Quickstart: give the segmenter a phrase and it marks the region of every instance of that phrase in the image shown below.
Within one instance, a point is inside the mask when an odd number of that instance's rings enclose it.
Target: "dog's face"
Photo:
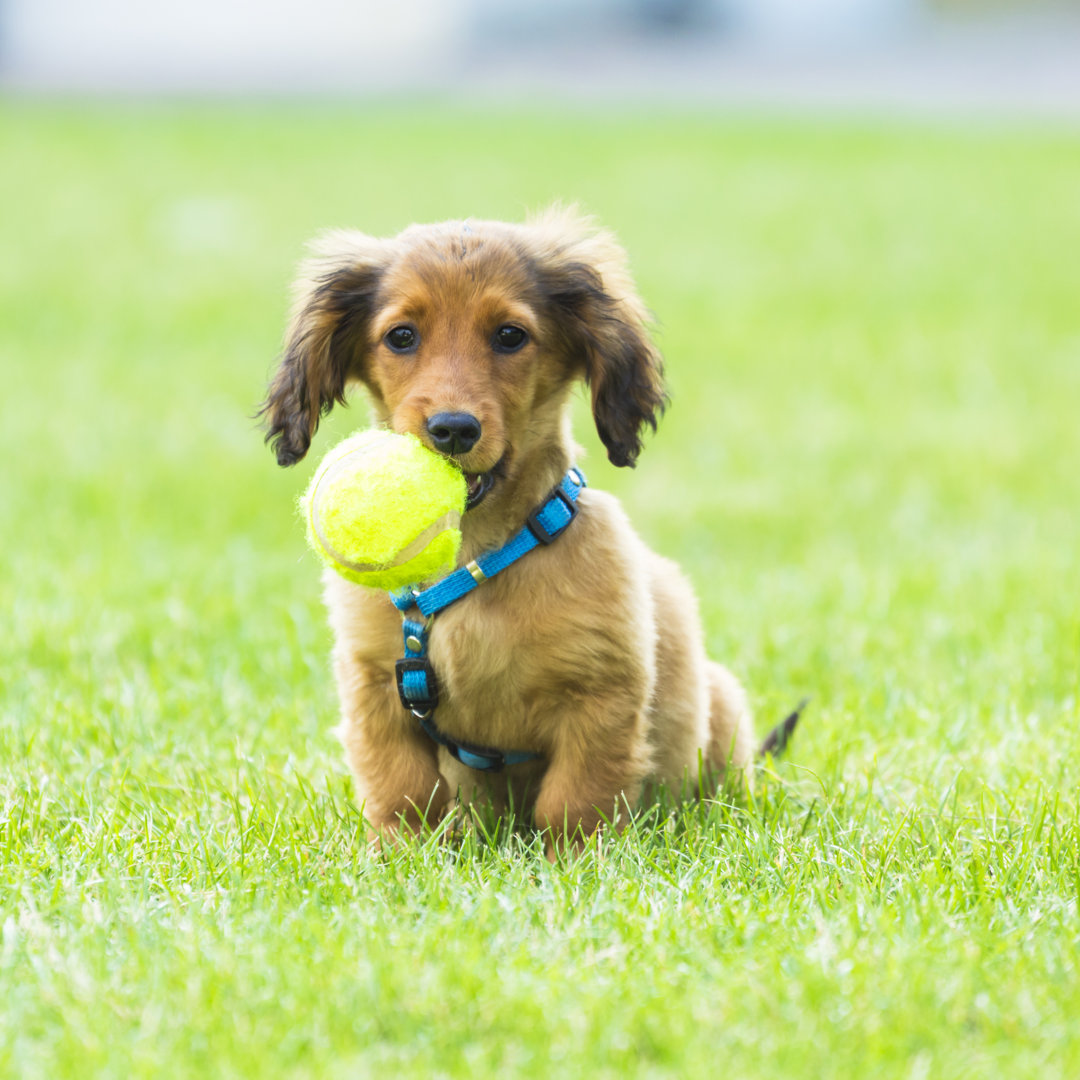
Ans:
[[[396,432],[414,434],[435,450],[457,458],[468,478],[470,509],[526,465],[534,453],[559,441],[567,390],[580,377],[591,385],[596,428],[616,465],[634,465],[645,425],[654,426],[665,401],[660,360],[645,331],[645,313],[625,270],[625,256],[613,239],[572,214],[553,213],[523,227],[492,222],[415,226],[390,240],[376,240],[355,232],[327,235],[298,283],[296,307],[281,363],[264,408],[280,465],[293,464],[305,455],[321,414],[343,398],[349,381],[360,381],[370,392],[379,420]]]
[[[368,348],[360,371],[381,419],[397,432],[414,434],[438,451],[458,457],[469,480],[469,506],[478,504],[492,487],[512,471],[535,439],[545,437],[558,417],[554,402],[572,374],[554,341],[541,299],[524,261],[505,245],[459,226],[451,230],[421,229],[412,234],[381,279],[380,301],[370,320]]]

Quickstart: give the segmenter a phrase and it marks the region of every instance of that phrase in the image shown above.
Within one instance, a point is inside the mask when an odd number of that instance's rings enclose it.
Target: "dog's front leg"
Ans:
[[[366,820],[378,839],[390,839],[402,829],[414,832],[438,820],[450,798],[449,786],[438,770],[436,747],[402,708],[391,678],[374,665],[336,656],[334,664],[343,716],[336,732],[343,746]]]
[[[547,769],[543,778],[534,811],[535,824],[546,833],[547,857],[552,861],[560,848],[580,851],[588,837],[606,822],[621,828],[638,799],[649,764],[643,713],[623,701],[594,699],[560,720]]]

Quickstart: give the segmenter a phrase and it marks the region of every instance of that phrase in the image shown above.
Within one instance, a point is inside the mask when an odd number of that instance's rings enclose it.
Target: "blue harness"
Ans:
[[[451,755],[467,767],[481,771],[500,771],[503,767],[539,758],[539,753],[524,751],[503,752],[493,748],[453,741],[441,733],[434,724],[433,715],[439,699],[438,685],[427,653],[429,634],[435,616],[540,545],[549,545],[567,528],[578,512],[577,499],[587,482],[579,468],[571,467],[546,501],[529,515],[525,527],[500,549],[484,554],[425,590],[409,587],[389,594],[392,602],[402,613],[405,657],[396,662],[397,688],[402,704],[417,720],[421,728],[434,742],[447,748]],[[415,608],[425,620],[409,616]]]

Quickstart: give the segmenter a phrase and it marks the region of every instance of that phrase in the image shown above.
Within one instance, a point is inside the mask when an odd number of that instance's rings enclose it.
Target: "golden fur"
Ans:
[[[694,595],[677,567],[644,547],[614,497],[590,487],[581,494],[579,516],[551,547],[541,547],[437,616],[429,655],[442,689],[436,724],[450,739],[506,749],[538,751],[543,757],[496,774],[471,771],[429,740],[398,701],[393,666],[402,653],[400,616],[385,595],[325,574],[325,596],[335,637],[334,664],[342,711],[338,730],[368,822],[382,835],[442,813],[453,798],[484,797],[529,808],[551,847],[564,828],[580,839],[623,803],[634,805],[648,780],[697,785],[699,761],[718,773],[729,763],[745,769],[753,754],[752,726],[743,691],[728,670],[706,659]],[[412,227],[390,240],[341,231],[324,235],[301,274],[283,358],[263,407],[280,464],[292,464],[305,454],[321,415],[357,381],[371,396],[376,424],[431,440],[425,422],[437,412],[467,412],[481,422],[481,439],[459,459],[467,475],[493,473],[495,486],[463,519],[462,563],[505,543],[558,482],[575,457],[567,415],[568,393],[579,378],[590,385],[597,429],[615,465],[634,465],[645,426],[654,426],[665,401],[660,358],[646,331],[647,316],[615,239],[572,212],[554,210],[524,225],[471,221]],[[508,356],[492,346],[495,329],[507,323],[526,331],[526,344]],[[384,335],[403,323],[415,329],[420,344],[410,356],[392,350]]]

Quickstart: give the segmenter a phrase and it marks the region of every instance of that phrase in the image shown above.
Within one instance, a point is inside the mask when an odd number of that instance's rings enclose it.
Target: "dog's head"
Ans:
[[[625,255],[614,239],[571,211],[553,211],[523,226],[481,221],[412,227],[386,241],[351,232],[333,232],[320,239],[297,284],[296,303],[282,359],[263,408],[279,465],[291,465],[304,457],[321,416],[345,396],[347,384],[357,380],[368,388],[380,421],[399,433],[413,433],[434,449],[458,459],[470,481],[470,506],[479,502],[494,483],[510,474],[538,448],[559,440],[567,390],[580,377],[590,386],[596,427],[614,465],[634,465],[646,425],[654,428],[665,403],[660,358],[646,331],[647,315],[627,273]]]

